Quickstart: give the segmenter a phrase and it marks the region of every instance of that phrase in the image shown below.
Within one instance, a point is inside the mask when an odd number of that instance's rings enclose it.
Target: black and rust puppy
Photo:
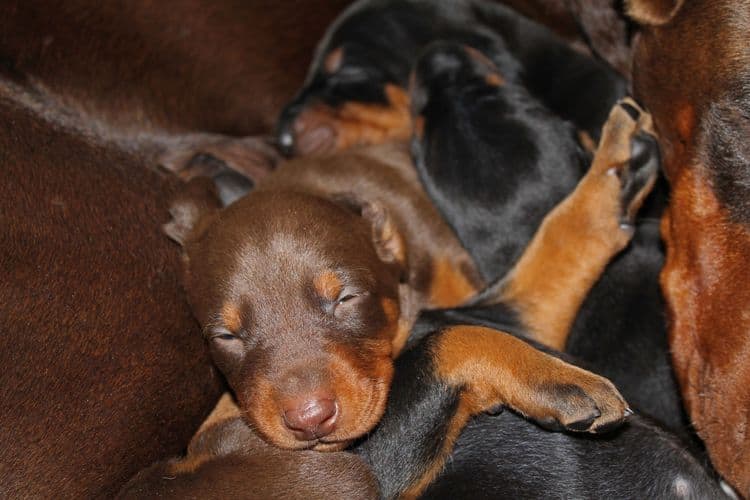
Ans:
[[[426,48],[416,64],[412,80],[410,99],[415,117],[415,133],[412,140],[412,153],[423,184],[428,194],[471,255],[484,279],[489,282],[505,275],[520,256],[547,213],[571,191],[589,166],[591,159],[578,144],[575,127],[550,112],[522,86],[507,77],[514,69],[513,65],[498,66],[476,49],[450,42],[435,42]]]
[[[436,2],[428,0],[362,0],[349,7],[329,29],[319,45],[304,87],[282,113],[279,124],[279,142],[288,152],[303,153],[317,152],[359,144],[372,144],[395,138],[407,140],[411,133],[407,85],[410,71],[421,50],[433,40],[450,40],[478,47],[506,70],[505,78],[520,82],[552,110],[596,139],[611,107],[625,92],[625,81],[607,66],[573,50],[551,32],[505,6],[483,0]]]
[[[416,66],[412,89],[412,101],[417,129],[412,148],[419,173],[428,194],[474,258],[485,279],[491,281],[503,277],[527,245],[551,204],[556,203],[583,172],[586,162],[577,145],[569,125],[552,115],[524,89],[505,80],[500,69],[472,48],[450,43],[436,43],[426,49]],[[638,222],[633,243],[612,262],[585,301],[568,336],[570,323],[557,330],[558,336],[546,340],[548,345],[568,351],[596,371],[613,379],[636,408],[660,420],[684,438],[690,438],[670,363],[662,301],[657,278],[664,258],[654,222]],[[658,162],[658,150],[652,135],[641,134],[633,144],[632,156]],[[451,313],[466,323],[473,315],[485,322],[498,313],[490,307]],[[637,120],[642,119],[633,102],[622,106]],[[633,213],[622,223],[633,226]]]

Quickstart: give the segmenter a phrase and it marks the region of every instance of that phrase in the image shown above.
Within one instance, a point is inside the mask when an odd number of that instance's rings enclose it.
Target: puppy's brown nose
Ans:
[[[317,439],[331,434],[335,428],[338,412],[338,406],[334,398],[317,398],[313,397],[299,399],[295,401],[291,401],[285,406],[284,417],[284,422],[287,428],[291,430],[296,439],[303,441]]]

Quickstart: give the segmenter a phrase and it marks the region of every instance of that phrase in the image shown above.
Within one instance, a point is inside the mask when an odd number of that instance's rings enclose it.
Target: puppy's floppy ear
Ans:
[[[684,0],[626,0],[626,12],[632,19],[641,24],[652,26],[660,26],[665,24],[673,19],[684,3]]]
[[[405,269],[407,259],[406,248],[403,238],[394,220],[382,203],[375,201],[364,200],[355,194],[351,193],[338,193],[331,198],[338,203],[364,218],[370,225],[372,233],[372,240],[376,251],[379,257],[383,262],[396,264]]]
[[[208,215],[218,212],[221,207],[221,202],[218,196],[214,182],[210,179],[205,177],[196,177],[183,185],[172,201],[169,210],[172,220],[162,226],[164,233],[172,240],[183,246],[190,236],[195,237],[201,221]]]

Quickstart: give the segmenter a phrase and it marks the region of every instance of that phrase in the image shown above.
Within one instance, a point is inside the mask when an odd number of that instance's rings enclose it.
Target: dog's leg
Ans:
[[[484,412],[494,412],[508,407],[550,429],[576,431],[603,432],[618,425],[630,412],[618,391],[607,379],[569,364],[509,334],[484,327],[460,325],[437,331],[399,358],[387,410],[377,429],[359,450],[368,460],[380,482],[382,497],[389,498],[399,495],[409,498],[416,497],[437,475],[451,452],[455,441],[471,416]]]
[[[535,340],[559,350],[564,349],[570,327],[583,300],[611,258],[625,247],[633,235],[635,214],[655,182],[659,164],[658,144],[651,130],[651,118],[631,100],[623,100],[614,107],[604,127],[600,144],[590,169],[574,191],[547,216],[519,261],[503,280],[483,294],[480,304],[503,302],[516,309],[522,323]]]

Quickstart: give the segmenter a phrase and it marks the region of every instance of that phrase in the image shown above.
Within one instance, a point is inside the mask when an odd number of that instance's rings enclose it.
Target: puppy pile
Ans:
[[[143,0],[124,2],[8,0],[0,21],[0,231],[1,404],[0,495],[4,498],[725,498],[750,497],[750,314],[750,189],[750,50],[750,0],[308,0],[301,2],[186,0],[173,5]]]
[[[638,215],[658,177],[659,155],[650,116],[624,95],[625,82],[605,65],[568,47],[552,34],[506,7],[483,2],[359,1],[344,12],[323,37],[303,89],[281,114],[278,142],[293,157],[257,183],[249,194],[226,206],[206,178],[192,179],[174,202],[165,232],[183,248],[185,290],[210,345],[212,358],[226,378],[237,402],[225,399],[194,438],[185,458],[157,465],[135,477],[122,492],[123,497],[202,495],[312,497],[340,497],[719,498],[724,494],[705,464],[685,419],[670,364],[657,280],[662,258],[655,221],[662,200],[649,200],[649,213]],[[210,487],[224,472],[230,481],[214,491]]]

